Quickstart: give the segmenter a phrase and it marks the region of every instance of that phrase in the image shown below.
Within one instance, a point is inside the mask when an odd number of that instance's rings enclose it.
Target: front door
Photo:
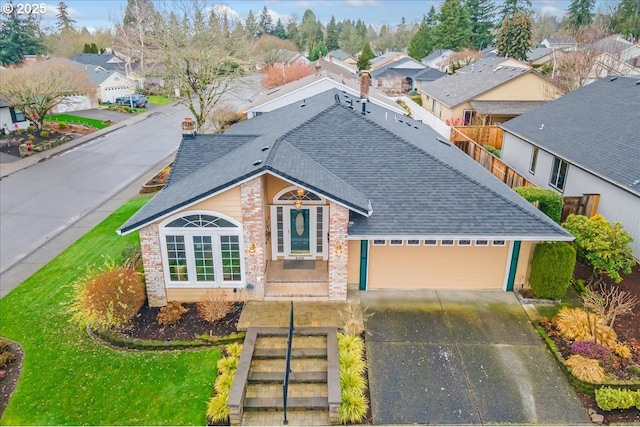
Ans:
[[[309,218],[309,209],[290,209],[290,246],[292,255],[310,255],[310,240],[309,233],[310,235]]]

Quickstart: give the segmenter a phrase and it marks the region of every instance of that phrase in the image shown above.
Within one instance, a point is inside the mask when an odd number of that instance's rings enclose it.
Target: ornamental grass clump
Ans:
[[[366,364],[364,358],[364,342],[360,336],[342,333],[338,333],[339,362],[339,366],[341,390],[341,402],[339,410],[339,419],[340,423],[356,423],[361,422],[368,413],[369,403],[365,394],[366,390]]]
[[[69,310],[72,314],[73,319],[82,326],[102,330],[121,326],[131,320],[139,312],[146,300],[145,288],[142,275],[130,268],[118,266],[108,259],[99,269],[89,268],[86,273],[74,283],[74,290]]]
[[[200,317],[210,323],[214,323],[217,321],[222,319],[232,310],[233,304],[228,298],[224,289],[208,289],[203,295],[197,306],[198,313]]]
[[[219,359],[217,363],[217,374],[214,386],[215,395],[210,400],[207,406],[207,415],[212,422],[218,423],[226,421],[229,418],[230,412],[227,402],[228,397],[234,381],[240,355],[242,352],[242,345],[238,343],[226,345],[225,350],[227,356]]]
[[[572,355],[566,359],[565,364],[576,378],[593,383],[600,383],[605,381],[606,377],[604,369],[599,364],[598,360],[588,358],[578,355]]]
[[[595,341],[611,349],[615,349],[618,344],[617,335],[613,329],[604,325],[600,317],[594,314],[585,311],[579,308],[570,309],[565,307],[560,310],[554,319],[553,323],[560,333],[565,339],[572,340]]]
[[[342,327],[346,335],[361,335],[365,330],[365,321],[373,315],[369,313],[368,314],[366,309],[363,309],[359,303],[348,303],[340,314],[344,326]]]

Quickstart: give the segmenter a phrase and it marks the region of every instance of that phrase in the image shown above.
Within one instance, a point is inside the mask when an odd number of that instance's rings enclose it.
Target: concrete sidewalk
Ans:
[[[469,291],[367,291],[360,294],[362,305],[374,314],[367,322],[367,351],[373,424],[538,424],[591,425],[588,414],[561,370],[528,320],[524,310],[513,293]]]

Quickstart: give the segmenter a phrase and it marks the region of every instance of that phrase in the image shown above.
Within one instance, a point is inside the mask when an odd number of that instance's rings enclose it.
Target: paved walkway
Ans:
[[[369,291],[361,293],[362,304],[375,314],[368,321],[367,351],[373,424],[544,424],[587,425],[591,422],[586,411],[562,372],[529,322],[525,313],[513,293],[497,292],[431,291],[400,292]]]
[[[245,304],[238,322],[237,329],[246,331],[250,327],[267,327],[288,328],[289,324],[290,308],[290,303],[286,301],[277,301],[275,302],[250,302]],[[294,302],[294,327],[298,328],[309,327],[334,327],[339,328],[343,326],[341,314],[347,303],[341,302],[311,302],[302,301],[298,302]]]

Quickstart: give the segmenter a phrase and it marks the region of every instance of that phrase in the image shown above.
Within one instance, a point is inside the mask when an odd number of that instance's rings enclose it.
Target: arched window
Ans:
[[[233,219],[218,214],[207,212],[191,212],[171,217],[161,224],[161,241],[163,249],[163,261],[165,269],[165,278],[167,286],[212,287],[237,287],[243,285],[244,279],[242,234],[241,225]]]
[[[279,192],[274,196],[273,201],[276,204],[293,204],[295,200],[302,200],[303,203],[320,204],[324,204],[325,202],[323,198],[316,194],[312,192],[306,190],[302,190],[295,186],[291,186],[284,189]],[[300,191],[302,193],[300,196]]]

